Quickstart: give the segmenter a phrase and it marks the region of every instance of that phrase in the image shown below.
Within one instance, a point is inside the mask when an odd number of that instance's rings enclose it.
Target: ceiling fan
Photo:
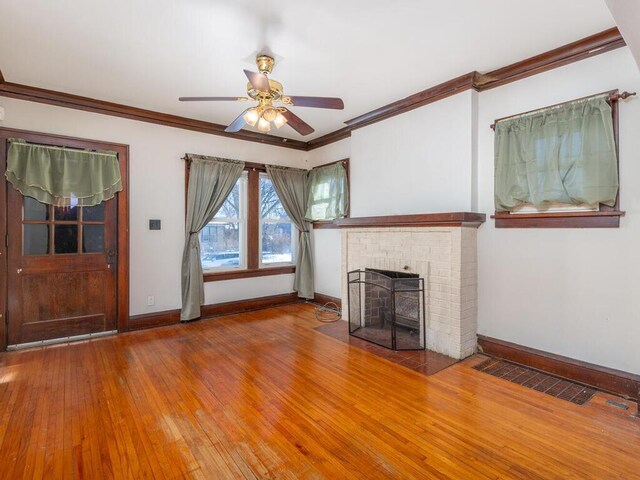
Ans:
[[[259,73],[246,70],[244,72],[249,81],[247,85],[247,97],[180,97],[178,101],[247,101],[251,99],[258,102],[257,106],[249,107],[236,118],[224,131],[229,132],[237,132],[246,125],[257,126],[258,131],[265,132],[270,131],[272,121],[277,129],[287,124],[303,136],[314,132],[313,128],[288,109],[287,106],[293,106],[332,109],[343,110],[344,102],[339,98],[284,95],[282,84],[267,77],[273,69],[275,62],[271,56],[261,55],[256,58]],[[284,105],[273,105],[279,103]]]

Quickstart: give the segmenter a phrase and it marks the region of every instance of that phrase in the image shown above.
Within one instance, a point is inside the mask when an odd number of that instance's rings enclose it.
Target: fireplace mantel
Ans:
[[[421,214],[364,217],[354,217],[325,222],[314,222],[313,228],[356,228],[385,227],[422,227],[443,226],[456,227],[460,226],[471,227],[479,227],[486,219],[486,215],[482,213],[470,212],[447,212],[443,213]]]

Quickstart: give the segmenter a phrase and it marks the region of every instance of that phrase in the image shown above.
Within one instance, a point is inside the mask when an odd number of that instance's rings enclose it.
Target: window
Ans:
[[[291,273],[295,273],[295,266],[298,232],[287,215],[275,191],[272,183],[264,171],[264,165],[247,163],[245,171],[212,221],[200,231],[201,259],[205,282],[250,277]],[[186,170],[188,186],[189,164]]]
[[[59,207],[53,206],[42,203],[28,196],[23,196],[23,255],[28,256],[105,253],[105,204],[101,203],[95,206],[77,207],[79,206]]]
[[[247,176],[245,172],[241,177],[212,221],[200,231],[201,255],[202,270],[209,271],[217,271],[246,268],[246,204]]]
[[[260,174],[260,265],[289,264],[293,263],[295,250],[295,228],[284,209],[271,181],[266,174]]]
[[[619,210],[617,139],[617,92],[608,92],[500,120],[495,123],[495,183],[496,227],[619,227],[619,217],[624,214]]]
[[[306,214],[306,218],[312,221],[324,221],[342,218],[348,215],[349,203],[349,197],[348,160],[342,160],[337,162],[312,169],[309,174],[309,196]]]

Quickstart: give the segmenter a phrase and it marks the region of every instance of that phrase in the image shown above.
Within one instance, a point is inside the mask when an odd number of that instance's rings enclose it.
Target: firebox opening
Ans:
[[[348,273],[349,293],[349,323],[351,335],[394,350],[412,350],[425,348],[424,301],[424,281],[417,274],[366,268]]]

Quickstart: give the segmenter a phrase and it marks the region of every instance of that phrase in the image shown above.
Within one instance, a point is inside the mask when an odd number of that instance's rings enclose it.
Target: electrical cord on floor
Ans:
[[[332,323],[337,321],[341,319],[341,313],[340,309],[336,303],[332,302],[328,302],[323,305],[317,307],[315,313],[317,320],[324,323]]]

